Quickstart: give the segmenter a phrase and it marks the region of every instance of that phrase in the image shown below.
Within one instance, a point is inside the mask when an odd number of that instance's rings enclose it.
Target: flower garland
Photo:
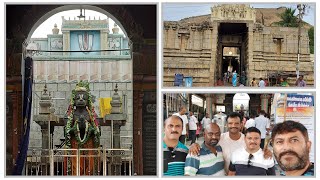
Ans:
[[[65,147],[67,148],[71,148],[71,139],[72,131],[78,144],[78,148],[80,148],[88,141],[91,136],[87,133],[93,132],[94,138],[94,148],[98,148],[100,145],[100,135],[99,125],[97,119],[97,115],[96,115],[92,101],[92,97],[90,92],[89,83],[87,82],[80,81],[76,86],[76,87],[72,92],[70,102],[67,113],[67,123],[65,127],[65,134],[66,142]],[[75,89],[85,87],[88,94],[88,105],[86,109],[89,115],[89,121],[85,120],[86,126],[85,134],[83,139],[81,139],[80,134],[78,123],[78,120],[74,121],[74,102],[77,90]],[[70,158],[67,158],[67,174],[71,176],[71,166],[72,166]],[[96,159],[95,157],[94,162],[96,168],[94,169],[97,169],[98,163],[97,157]],[[70,155],[70,151],[67,151],[67,154]]]
[[[86,127],[85,130],[84,138],[82,139],[81,139],[79,127],[78,121],[75,121],[74,127],[75,125],[76,127],[75,126],[76,130],[74,133],[76,139],[79,144],[80,147],[85,143],[88,141],[90,135],[88,135],[89,124],[87,120],[85,120]]]

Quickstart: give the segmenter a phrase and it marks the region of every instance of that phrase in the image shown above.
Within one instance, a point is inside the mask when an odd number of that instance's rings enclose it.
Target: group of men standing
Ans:
[[[260,145],[264,140],[266,132],[268,132],[268,124],[262,116],[264,112],[260,113],[260,116],[255,118],[255,125],[248,127],[244,133],[241,133],[242,125],[242,118],[239,113],[235,112],[228,115],[227,120],[228,131],[222,134],[219,126],[215,123],[209,122],[203,122],[204,128],[204,142],[200,145],[194,142],[189,148],[179,141],[184,128],[184,120],[179,115],[174,115],[165,120],[164,125],[163,154],[164,175],[177,176],[187,175],[191,176],[198,175],[210,175],[214,176],[235,175],[276,175],[275,170],[275,159],[276,160],[284,175],[291,176],[314,176],[314,168],[309,159],[309,154],[311,146],[311,142],[309,139],[307,129],[300,123],[292,121],[285,121],[276,125],[272,130],[271,143],[273,154],[268,148],[268,146]],[[265,131],[258,130],[260,125],[264,127]]]

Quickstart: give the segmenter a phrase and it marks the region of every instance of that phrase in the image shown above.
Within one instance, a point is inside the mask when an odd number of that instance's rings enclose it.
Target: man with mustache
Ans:
[[[179,136],[180,138],[183,128],[183,120],[178,116],[173,115],[164,121],[164,131],[165,135],[163,139],[163,151],[164,163],[163,161],[164,169],[164,176],[183,176],[184,174],[185,160],[188,153],[188,148],[183,144],[179,141]]]
[[[255,127],[251,127],[246,130],[245,135],[245,141],[246,147],[241,147],[243,148],[238,149],[232,153],[231,160],[229,167],[229,171],[228,175],[230,176],[237,175],[275,175],[274,161],[273,158],[269,159],[264,159],[264,153],[260,147],[261,139],[261,134],[260,130]]]
[[[200,151],[200,156],[188,154],[185,164],[185,175],[191,176],[200,175],[220,176],[224,176],[225,175],[224,166],[224,161],[221,146],[217,145],[220,139],[221,132],[219,126],[215,123],[210,123],[205,127],[204,136],[204,142],[201,146]]]
[[[273,148],[274,155],[280,167],[285,173],[286,176],[314,176],[314,165],[310,162],[309,157],[310,150],[311,146],[311,142],[308,136],[308,132],[305,126],[298,122],[292,121],[285,121],[282,123],[280,123],[275,126],[272,131],[271,141]]]
[[[245,147],[244,135],[240,132],[242,123],[241,122],[242,118],[240,114],[236,112],[234,112],[227,116],[227,122],[228,132],[222,133],[220,139],[219,144],[221,147],[223,152],[223,156],[225,161],[225,170],[226,174],[228,174],[231,157],[232,152],[239,148]],[[191,145],[189,149],[189,153],[194,154],[199,154],[199,150],[200,148],[199,144],[195,143]],[[271,158],[272,156],[272,152],[267,149],[265,149],[264,154],[265,158]]]

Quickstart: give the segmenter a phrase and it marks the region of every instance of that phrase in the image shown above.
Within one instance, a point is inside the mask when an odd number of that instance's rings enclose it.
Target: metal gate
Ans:
[[[132,149],[108,149],[98,148],[96,149],[36,149],[28,150],[28,153],[25,164],[25,172],[24,170],[26,176],[64,176],[68,174],[74,176],[79,176],[83,175],[90,176],[103,176],[114,175],[131,176],[133,171],[132,170]],[[68,161],[73,163],[71,168],[71,172],[66,172],[68,168]],[[97,166],[93,166],[91,165],[97,161]]]

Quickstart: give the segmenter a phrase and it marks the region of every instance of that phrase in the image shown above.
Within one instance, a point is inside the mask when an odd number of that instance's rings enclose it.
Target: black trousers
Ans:
[[[261,139],[261,141],[260,148],[263,149],[265,144],[265,139]]]
[[[185,141],[186,135],[182,135],[179,137],[179,141],[183,144],[185,144]]]
[[[196,139],[196,130],[189,130],[189,139],[191,139],[191,144],[195,143]]]

